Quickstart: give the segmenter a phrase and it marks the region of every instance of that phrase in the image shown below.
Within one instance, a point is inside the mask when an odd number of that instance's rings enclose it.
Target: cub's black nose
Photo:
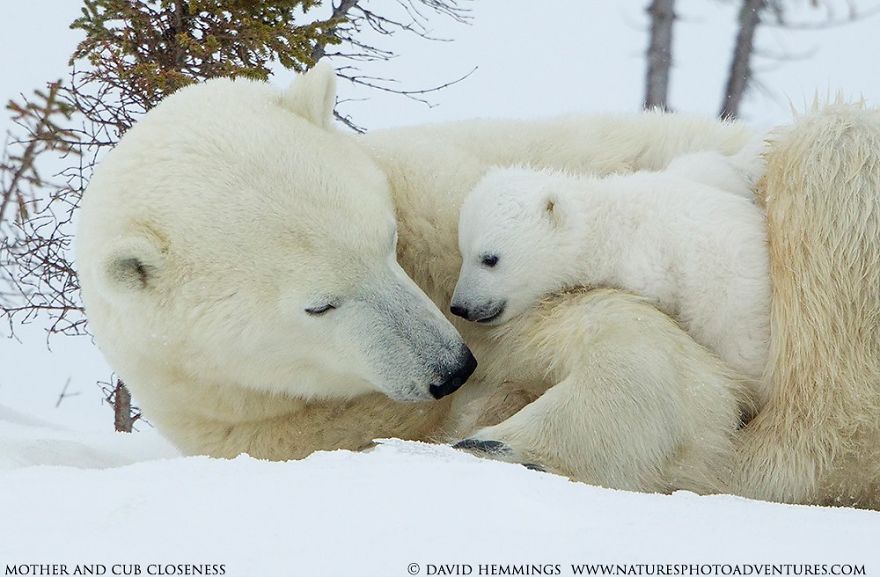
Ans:
[[[469,321],[469,310],[465,307],[460,306],[456,305],[452,305],[450,308],[450,312],[455,315],[465,319]]]
[[[452,393],[459,389],[473,373],[477,366],[477,361],[469,349],[465,347],[462,361],[459,367],[439,384],[435,385],[430,385],[429,392],[435,399],[439,399]]]

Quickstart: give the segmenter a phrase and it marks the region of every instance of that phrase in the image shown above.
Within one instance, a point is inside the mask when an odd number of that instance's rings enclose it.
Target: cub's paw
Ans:
[[[753,190],[766,171],[766,167],[767,163],[765,155],[768,145],[763,134],[752,139],[737,153],[731,157],[731,162],[733,166],[742,176],[749,189]]]

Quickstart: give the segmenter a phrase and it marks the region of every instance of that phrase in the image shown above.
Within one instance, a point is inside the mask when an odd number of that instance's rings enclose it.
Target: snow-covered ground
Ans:
[[[73,573],[78,563],[109,574],[137,566],[142,574],[172,574],[166,565],[215,565],[205,573],[241,576],[375,576],[464,574],[577,574],[571,565],[598,563],[645,564],[641,574],[658,574],[654,564],[704,565],[690,569],[679,567],[680,574],[761,574],[763,564],[779,564],[782,574],[805,574],[801,564],[824,564],[830,573],[839,564],[853,564],[872,575],[880,569],[880,512],[779,505],[726,496],[700,497],[683,491],[670,496],[639,494],[596,488],[514,465],[486,461],[443,447],[389,439],[368,453],[322,452],[298,462],[266,462],[243,456],[230,460],[180,456],[154,430],[133,435],[69,433],[6,409],[0,409],[0,566],[5,575],[25,564],[55,564]]]

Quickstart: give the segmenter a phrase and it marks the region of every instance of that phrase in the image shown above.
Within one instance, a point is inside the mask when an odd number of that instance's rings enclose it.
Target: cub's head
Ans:
[[[78,236],[78,263],[88,316],[98,342],[112,364],[140,396],[161,400],[168,382],[179,388],[203,382],[215,387],[249,388],[300,398],[346,398],[377,390],[397,400],[430,400],[455,391],[474,370],[475,360],[453,327],[396,263],[396,220],[387,178],[352,136],[336,132],[331,125],[335,98],[333,69],[318,67],[283,92],[256,81],[220,79],[180,90],[146,115],[101,163],[84,197]]]
[[[523,312],[545,295],[561,288],[567,251],[564,230],[566,223],[565,197],[557,193],[563,175],[521,168],[496,168],[486,174],[466,198],[461,209],[459,227],[459,246],[463,262],[451,304],[451,312],[468,320],[488,324],[500,324]]]

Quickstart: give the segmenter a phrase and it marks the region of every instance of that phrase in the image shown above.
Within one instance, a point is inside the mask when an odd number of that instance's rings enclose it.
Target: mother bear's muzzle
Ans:
[[[363,283],[359,299],[363,304],[358,315],[353,317],[352,334],[356,335],[354,342],[361,343],[362,353],[372,374],[371,381],[378,390],[395,400],[407,402],[440,399],[458,390],[474,372],[477,366],[477,361],[459,333],[431,300],[394,261],[388,263],[381,272]]]

